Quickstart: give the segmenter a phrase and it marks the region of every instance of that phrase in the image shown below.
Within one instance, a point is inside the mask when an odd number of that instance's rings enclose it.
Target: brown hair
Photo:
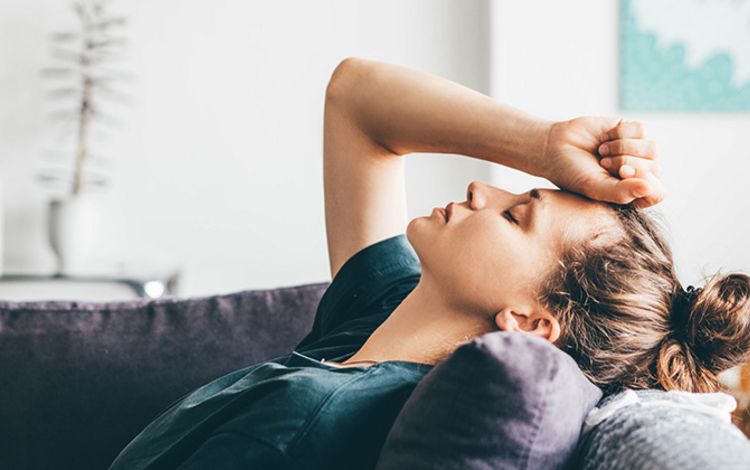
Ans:
[[[622,230],[616,238],[603,243],[591,241],[571,245],[559,262],[559,266],[544,282],[539,300],[559,319],[562,332],[556,344],[573,357],[590,380],[608,392],[629,388],[637,389],[654,388],[700,392],[716,391],[721,389],[717,374],[743,361],[750,350],[750,277],[744,274],[713,275],[701,290],[686,292],[677,277],[670,248],[659,226],[645,213],[628,206],[612,206]]]

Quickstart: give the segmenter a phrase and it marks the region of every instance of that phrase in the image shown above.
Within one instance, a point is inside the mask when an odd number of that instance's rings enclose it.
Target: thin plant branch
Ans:
[[[127,44],[127,38],[122,35],[122,29],[127,23],[127,18],[111,14],[109,10],[111,0],[73,0],[72,6],[79,23],[79,30],[58,32],[49,35],[52,43],[51,56],[65,65],[43,68],[40,74],[47,79],[68,82],[58,84],[46,94],[53,101],[76,103],[74,108],[67,111],[58,110],[52,113],[52,118],[66,126],[75,123],[75,156],[73,170],[69,179],[71,196],[79,195],[92,180],[89,167],[92,159],[91,142],[98,140],[98,132],[94,127],[110,128],[118,126],[118,121],[100,109],[102,102],[127,104],[130,98],[117,89],[117,84],[128,79],[128,74],[107,66],[120,58]],[[43,179],[49,181],[53,179],[48,173]],[[98,174],[96,180],[104,177]]]

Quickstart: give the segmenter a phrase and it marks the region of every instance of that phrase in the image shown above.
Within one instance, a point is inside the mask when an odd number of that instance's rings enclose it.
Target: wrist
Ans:
[[[546,155],[549,151],[551,127],[555,122],[538,118],[515,109],[500,105],[497,108],[497,114],[489,121],[493,123],[493,127],[486,130],[486,134],[493,138],[485,140],[475,139],[475,141],[482,141],[486,144],[485,153],[490,156],[486,159],[504,166],[510,167],[535,176],[541,176],[546,170]]]
[[[546,177],[551,160],[550,155],[551,155],[553,127],[556,125],[556,121],[551,121],[538,119],[533,123],[531,133],[528,140],[530,147],[526,152],[526,156],[529,161],[529,167],[526,171],[533,176]]]

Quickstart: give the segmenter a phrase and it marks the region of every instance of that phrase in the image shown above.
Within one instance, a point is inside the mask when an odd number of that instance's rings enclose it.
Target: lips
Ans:
[[[445,210],[446,223],[451,218],[453,210],[453,203],[449,203],[444,210]]]

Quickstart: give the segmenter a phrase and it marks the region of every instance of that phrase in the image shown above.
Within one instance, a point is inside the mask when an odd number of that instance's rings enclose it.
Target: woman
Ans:
[[[653,146],[638,123],[599,118],[582,118],[555,123],[539,120],[444,79],[396,66],[349,58],[337,67],[327,89],[324,135],[324,180],[327,234],[332,282],[320,302],[312,330],[291,354],[229,374],[191,393],[168,408],[124,449],[110,468],[372,468],[390,426],[416,383],[435,365],[463,343],[490,331],[522,332],[542,336],[573,356],[591,381],[610,391],[628,387],[714,391],[719,385],[715,374],[741,360],[748,349],[748,277],[740,274],[714,278],[701,290],[683,290],[675,274],[670,252],[656,226],[636,208],[654,205],[664,197]],[[567,191],[535,190],[516,195],[475,181],[468,185],[466,200],[406,222],[402,155],[422,151],[464,154],[545,177]]]

